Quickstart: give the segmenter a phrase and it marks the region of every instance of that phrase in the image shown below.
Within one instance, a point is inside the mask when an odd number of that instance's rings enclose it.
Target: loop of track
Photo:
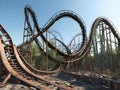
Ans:
[[[30,22],[29,19],[28,14],[30,14],[34,23],[34,25],[36,29],[37,34],[35,34],[33,38],[25,42],[21,45],[19,47],[23,46],[35,40],[38,45],[38,42],[36,41],[38,36],[42,36],[40,37],[42,38],[44,42],[48,44],[48,48],[49,47],[54,50],[56,50],[56,51],[58,54],[63,56],[67,58],[71,58],[76,56],[79,55],[84,48],[86,43],[85,41],[86,39],[86,31],[85,26],[81,19],[80,17],[79,19],[79,16],[71,11],[63,11],[56,14],[52,17],[51,18],[49,21],[49,23],[45,25],[42,29],[39,28],[36,18],[34,11],[29,7],[26,7],[25,9],[25,13],[26,21],[28,25],[30,28],[31,33],[32,33],[34,34],[31,28]],[[67,53],[62,52],[58,49],[55,48],[57,47],[55,47],[44,37],[43,33],[47,31],[56,21],[64,17],[68,17],[71,18],[77,22],[78,22],[79,25],[82,30],[83,41],[80,48],[76,52],[69,54],[65,54]],[[68,61],[70,60],[64,61],[58,60],[56,61],[65,63],[70,62]],[[72,60],[70,61],[71,63],[72,61]],[[39,44],[38,46],[40,46]]]
[[[43,40],[44,42],[48,44],[48,47],[54,50],[60,55],[61,55],[65,58],[69,58],[69,60],[64,61],[66,60],[61,61],[51,57],[51,56],[48,55],[48,57],[52,59],[53,61],[57,61],[59,63],[66,64],[62,66],[64,66],[68,63],[75,62],[82,60],[87,54],[90,50],[94,39],[95,33],[100,22],[103,22],[108,25],[111,30],[113,34],[116,38],[118,41],[119,46],[120,44],[120,37],[114,27],[108,19],[100,17],[95,20],[92,26],[89,40],[86,42],[86,32],[85,27],[81,20],[77,15],[72,12],[66,11],[61,12],[63,13],[55,14],[50,20],[44,27],[45,28],[40,29],[37,22],[35,15],[35,13],[29,7],[25,7],[25,12],[27,23],[31,31],[29,32],[33,33],[33,37],[34,38],[30,38],[29,41],[27,41],[23,43],[19,46],[17,47],[21,47],[25,45],[31,43],[29,42],[35,41],[39,47],[40,50],[44,52],[45,55],[46,53],[43,49],[39,44],[37,38],[38,37],[40,36]],[[11,75],[20,80],[21,81],[25,82],[25,83],[37,88],[38,89],[45,89],[50,90],[55,88],[56,86],[58,90],[59,89],[63,89],[70,90],[74,89],[74,88],[62,83],[63,82],[58,83],[49,81],[46,79],[41,75],[39,74],[45,73],[49,74],[58,72],[60,68],[60,66],[61,65],[58,65],[56,70],[52,71],[41,71],[37,70],[29,65],[24,59],[24,58],[13,43],[11,38],[4,28],[0,24],[0,52],[1,60],[8,72],[9,73],[8,75],[9,79]],[[78,22],[82,30],[83,40],[82,44],[78,51],[74,53],[70,53],[69,50],[64,43],[58,39],[55,40],[59,41],[64,47],[66,47],[67,53],[61,52],[58,48],[56,51],[56,47],[51,44],[44,36],[43,33],[47,31],[54,23],[62,17],[69,17],[73,19]],[[114,88],[118,90],[120,90],[120,83],[115,81],[111,80],[102,79],[101,82],[102,85],[106,85],[106,86]],[[34,32],[32,31],[30,23],[28,19],[28,13],[30,13],[34,23],[36,29],[37,34],[34,34]],[[93,80],[92,82],[94,82],[94,78],[88,78],[88,81]],[[62,67],[61,68],[65,69],[66,68]],[[51,86],[51,85],[53,85],[52,89]],[[70,59],[71,57],[72,59],[72,60]],[[75,77],[77,77],[76,74]],[[107,84],[104,83],[108,82],[107,83]],[[87,43],[87,45],[85,44]],[[115,87],[114,85],[115,83]],[[61,83],[63,84],[60,84]]]

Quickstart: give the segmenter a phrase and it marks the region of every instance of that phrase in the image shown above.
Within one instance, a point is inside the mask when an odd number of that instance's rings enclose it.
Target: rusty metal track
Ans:
[[[90,34],[89,39],[86,46],[81,55],[77,55],[79,56],[77,58],[73,60],[73,61],[77,62],[75,61],[81,62],[79,61],[87,60],[85,61],[86,63],[85,62],[84,67],[87,67],[89,69],[91,68],[86,66],[88,66],[87,62],[88,64],[89,62],[89,66],[90,64],[89,59],[85,59],[87,58],[87,54],[89,57],[88,53],[89,54],[91,49],[92,49],[93,42],[96,42],[94,41],[97,30],[100,30],[98,29],[97,28],[101,22],[102,22],[108,26],[108,29],[112,30],[111,31],[111,32],[116,39],[118,43],[114,43],[117,44],[118,48],[118,53],[117,51],[118,57],[120,55],[119,52],[119,48],[120,38],[119,33],[114,26],[108,19],[101,17],[100,17],[96,19],[93,24],[91,30]],[[69,64],[69,67],[75,68],[74,67],[76,68],[78,67],[75,67],[75,63],[73,62],[74,65],[71,64],[73,63]],[[113,41],[108,40],[111,42]],[[97,64],[100,65],[100,63]],[[104,28],[103,31],[104,33]]]
[[[83,60],[87,55],[90,51],[94,41],[95,37],[95,35],[98,29],[97,28],[101,22],[105,23],[111,31],[115,38],[116,38],[117,42],[115,40],[115,44],[119,44],[118,45],[118,55],[120,55],[120,37],[117,31],[114,26],[108,19],[101,17],[97,18],[94,22],[92,26],[90,36],[88,42],[86,40],[86,31],[85,26],[83,22],[79,16],[75,13],[70,11],[63,11],[56,14],[47,22],[43,28],[39,28],[34,11],[28,6],[26,7],[25,8],[25,25],[24,30],[27,31],[27,35],[29,38],[27,37],[26,42],[23,38],[23,43],[20,45],[16,47],[13,43],[11,38],[4,28],[0,24],[0,63],[2,67],[1,71],[5,71],[4,70],[6,71],[4,80],[2,82],[0,85],[0,87],[4,86],[7,82],[12,76],[19,80],[19,82],[23,82],[38,89],[46,90],[59,89],[72,90],[76,89],[60,81],[59,83],[55,81],[50,81],[42,76],[44,75],[49,74],[59,73],[61,69],[65,69],[62,71],[65,71],[67,75],[68,74],[74,77],[80,78],[81,76],[75,74],[67,73],[67,71],[66,67],[68,66],[72,67],[71,63],[72,64],[77,63]],[[43,33],[47,32],[52,25],[54,25],[54,23],[63,17],[67,17],[71,18],[77,22],[78,22],[79,25],[82,31],[82,40],[83,40],[81,45],[75,53],[71,52],[67,46],[63,42],[56,38],[54,39],[56,40],[63,45],[67,53],[63,52],[50,43],[44,35]],[[45,56],[56,63],[55,69],[53,70],[48,71],[38,70],[31,66],[25,59],[19,50],[23,50],[22,49],[23,46],[31,44],[34,40],[36,44],[37,44],[41,52],[43,52],[44,57]],[[82,76],[82,77],[86,82],[95,83],[97,83],[96,82],[111,88],[112,89],[120,90],[120,82],[118,81],[112,80],[108,78],[99,78],[88,76]],[[61,55],[63,60],[62,60],[55,58],[54,58],[48,54],[47,50],[43,50],[45,49],[41,47],[38,37],[39,37],[46,43],[46,47],[51,49],[59,55]],[[34,32],[31,23],[29,19],[30,15],[31,16],[34,24],[35,29]],[[3,77],[3,75],[4,74],[0,73],[0,76]],[[26,35],[24,35],[24,38],[26,38]],[[30,45],[30,51],[32,47]],[[110,40],[109,40],[110,42],[112,41]],[[31,59],[31,58],[32,57],[28,58]],[[96,80],[100,79],[99,80],[99,81]]]
[[[28,68],[29,68],[30,71],[35,73],[36,74],[41,75],[50,74],[54,74],[59,72],[60,70],[60,66],[58,62],[58,66],[56,67],[57,68],[51,71],[44,71],[46,70],[42,71],[44,70],[39,70],[35,68],[27,62],[23,56],[21,54],[17,48],[16,46],[16,48],[18,53],[22,61],[26,66]],[[53,60],[54,58],[51,59]],[[50,57],[49,56],[49,58],[50,58]],[[54,60],[54,61],[55,61],[56,60]]]
[[[88,55],[87,54],[90,50],[93,43],[94,38],[95,34],[96,30],[97,32],[97,26],[101,23],[99,22],[103,22],[106,23],[109,27],[109,29],[110,27],[113,34],[116,38],[118,41],[118,45],[120,41],[120,37],[118,32],[112,23],[107,19],[102,17],[98,17],[94,22],[92,26],[91,31],[88,42],[85,49],[81,55],[80,54],[80,59],[84,58],[86,56],[84,55]]]
[[[86,32],[85,26],[80,17],[75,13],[71,11],[62,11],[57,13],[51,17],[51,18],[48,22],[50,23],[47,23],[44,27],[40,29],[37,23],[36,16],[34,12],[30,7],[26,7],[25,10],[25,15],[26,19],[25,19],[28,25],[27,29],[29,27],[32,34],[34,34],[32,30],[32,26],[30,25],[29,18],[28,14],[30,14],[34,23],[34,25],[36,29],[37,34],[32,36],[34,37],[32,39],[31,37],[28,41],[24,42],[19,46],[17,47],[21,47],[27,44],[32,42],[32,41],[36,40],[38,36],[42,36],[40,37],[42,38],[44,42],[48,44],[48,48],[49,47],[57,52],[58,54],[63,56],[67,58],[71,58],[76,56],[84,49],[83,47],[85,46]],[[82,30],[83,42],[81,45],[81,46],[78,51],[70,54],[67,54],[62,52],[58,49],[55,48],[57,47],[55,47],[44,37],[43,33],[47,31],[56,21],[64,17],[68,17],[71,18],[77,22],[78,22],[79,25]],[[69,60],[66,61],[56,60],[62,62],[67,63]],[[40,46],[39,44],[38,46]]]
[[[2,33],[1,35],[0,52],[3,64],[4,64],[6,69],[7,69],[10,74],[11,75],[24,82],[30,85],[39,89],[48,90],[54,89],[49,87],[50,85],[54,85],[52,86],[57,87],[63,89],[72,89],[72,88],[66,85],[62,85],[52,82],[49,81],[40,76],[38,76],[30,71],[22,62],[21,59],[20,59],[18,54],[17,51],[13,45],[12,41],[10,37],[3,27],[0,24],[0,30]],[[4,34],[5,36],[3,39]],[[6,82],[6,79],[5,80]]]

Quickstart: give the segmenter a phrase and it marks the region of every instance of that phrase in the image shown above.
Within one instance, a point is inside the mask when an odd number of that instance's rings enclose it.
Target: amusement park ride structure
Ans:
[[[113,24],[108,19],[101,17],[97,18],[94,22],[92,26],[89,38],[87,38],[85,24],[84,24],[82,19],[77,14],[72,11],[68,11],[68,10],[61,11],[52,16],[48,22],[41,28],[38,24],[35,13],[29,6],[26,6],[24,10],[25,16],[24,28],[23,41],[20,45],[16,46],[14,44],[10,36],[7,32],[3,27],[4,26],[0,25],[0,76],[2,80],[0,87],[5,86],[8,81],[10,80],[14,80],[14,82],[19,83],[23,83],[29,86],[32,86],[38,89],[51,90],[55,87],[57,87],[57,90],[59,89],[70,90],[75,90],[75,88],[65,84],[56,82],[50,81],[44,78],[44,75],[48,75],[57,74],[61,72],[65,72],[75,77],[82,77],[76,73],[84,70],[85,71],[89,71],[98,74],[103,73],[108,70],[112,72],[120,74],[119,69],[120,71],[120,35],[117,31]],[[49,30],[52,25],[57,21],[64,17],[68,17],[74,20],[79,24],[81,31],[79,34],[75,35],[69,44],[70,45],[65,45],[61,36],[59,32],[53,30]],[[33,48],[35,44],[38,48],[39,55],[44,62],[46,62],[46,69],[37,69],[32,65],[33,61]],[[120,90],[120,84],[119,80],[117,80],[106,78],[100,78],[99,76],[101,85],[104,85],[108,87],[112,88],[116,90]],[[95,78],[88,76],[89,77],[83,77],[88,79],[85,81],[94,82],[98,82],[96,78],[95,76]],[[48,64],[52,62],[52,65]]]

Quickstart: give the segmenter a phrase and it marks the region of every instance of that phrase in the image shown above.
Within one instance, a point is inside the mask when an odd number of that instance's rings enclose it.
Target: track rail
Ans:
[[[0,24],[0,29],[2,33],[1,35],[1,39],[0,40],[1,40],[0,47],[1,47],[0,49],[2,61],[5,66],[5,67],[11,75],[15,77],[21,81],[22,81],[30,85],[39,89],[46,90],[51,90],[55,88],[54,87],[55,87],[59,87],[58,88],[69,90],[67,89],[72,89],[72,88],[64,84],[61,85],[60,83],[58,84],[55,82],[51,82],[47,80],[40,76],[38,76],[30,71],[23,63],[20,58],[15,47],[14,47],[11,39],[9,35],[1,25]],[[48,86],[52,85],[55,86],[53,87],[52,88]],[[4,35],[4,39],[3,37]]]
[[[50,23],[47,23],[44,27],[40,29],[37,22],[35,13],[34,12],[30,7],[26,7],[25,10],[25,15],[26,19],[25,19],[28,25],[28,27],[30,27],[31,34],[32,32],[33,34],[32,27],[30,24],[29,19],[28,13],[29,14],[30,14],[34,23],[34,25],[36,29],[37,34],[34,35],[34,37],[29,39],[28,41],[24,42],[20,45],[17,47],[21,47],[37,39],[38,36],[42,36],[41,37],[45,43],[47,43],[49,48],[50,48],[56,51],[58,54],[68,58],[71,58],[77,56],[82,51],[84,46],[85,46],[86,32],[85,26],[81,19],[80,18],[77,14],[73,12],[68,10],[64,11],[59,11],[61,12],[57,13],[51,17],[51,18],[48,22]],[[55,47],[47,40],[43,34],[45,32],[57,21],[62,18],[64,17],[68,17],[71,18],[76,21],[79,25],[82,31],[83,41],[80,48],[76,52],[69,54],[65,54],[67,53],[62,52],[58,49],[55,48],[57,47]],[[57,61],[65,63],[66,63],[70,60],[65,61],[57,60]]]
[[[25,24],[27,24],[27,27],[25,27],[25,30],[29,30],[27,31],[30,32],[31,37],[20,45],[18,47],[20,50],[22,46],[28,45],[34,41],[35,41],[39,48],[42,53],[43,51],[43,55],[48,55],[48,58],[55,62],[57,62],[55,70],[51,71],[46,71],[38,70],[32,67],[25,59],[14,44],[13,43],[11,38],[4,28],[0,24],[0,54],[1,58],[0,63],[1,61],[3,66],[2,69],[4,67],[7,72],[4,79],[2,84],[0,86],[1,87],[5,85],[5,84],[12,76],[19,80],[19,82],[23,82],[38,89],[47,90],[60,89],[71,90],[75,90],[75,88],[68,85],[59,81],[59,83],[54,80],[52,81],[50,81],[43,76],[43,75],[48,74],[53,74],[58,73],[61,69],[65,69],[68,64],[80,62],[82,60],[83,60],[90,51],[91,47],[92,47],[95,36],[95,34],[97,30],[98,25],[102,22],[104,22],[110,28],[112,33],[117,40],[119,42],[114,44],[118,44],[118,56],[120,53],[120,38],[119,34],[112,23],[107,19],[102,17],[97,18],[94,22],[91,29],[90,37],[87,43],[86,38],[86,31],[84,23],[82,21],[78,15],[73,12],[69,11],[63,11],[56,14],[52,17],[51,18],[43,28],[39,28],[36,17],[34,12],[31,8],[27,6],[25,9]],[[62,52],[49,42],[43,33],[47,32],[52,25],[54,25],[54,23],[63,17],[67,17],[71,18],[77,22],[78,22],[79,25],[82,31],[83,41],[80,48],[75,52],[74,53],[70,52],[70,51],[66,45],[63,42],[56,38],[54,39],[56,40],[62,44],[66,49],[67,53]],[[74,77],[78,78],[82,77],[86,82],[95,83],[97,83],[96,82],[111,88],[112,89],[120,90],[120,82],[118,81],[107,78],[99,78],[88,76],[80,76],[75,74],[67,73],[67,69],[65,72],[70,75]],[[41,47],[39,42],[38,37],[41,37],[44,42],[49,48],[53,50],[59,55],[63,56],[63,60],[61,60],[54,58],[49,55],[48,54],[46,49],[46,51]],[[36,31],[33,31],[29,18],[29,14],[31,15],[35,28]]]
[[[98,26],[100,22],[104,22],[105,23],[110,27],[113,34],[117,39],[118,41],[118,45],[120,41],[120,37],[118,32],[112,23],[107,19],[102,17],[98,17],[94,22],[92,26],[91,31],[88,42],[84,50],[80,56],[79,60],[80,59],[81,59],[85,57],[90,50],[93,43],[94,38],[96,30],[97,30],[97,26]]]

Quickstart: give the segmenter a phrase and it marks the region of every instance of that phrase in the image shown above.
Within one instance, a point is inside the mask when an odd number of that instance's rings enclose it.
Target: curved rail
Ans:
[[[57,51],[55,47],[48,42],[45,38],[45,37],[42,36],[42,33],[46,31],[58,20],[63,17],[69,17],[73,19],[78,22],[80,26],[82,29],[83,40],[84,44],[83,42],[81,46],[82,50],[84,49],[83,46],[85,46],[86,35],[85,30],[84,24],[82,22],[78,17],[79,16],[75,15],[72,13],[68,11],[62,11],[62,13],[57,14],[59,13],[55,14],[48,22],[50,23],[47,23],[41,31],[39,29],[38,32],[39,30],[38,34],[35,35],[33,39],[31,39],[28,41],[26,42],[30,42],[34,40],[40,35],[41,35],[44,41],[47,42],[48,46],[53,49],[59,54],[66,57],[66,55],[62,52],[61,51],[59,52],[58,48]],[[81,51],[80,48],[78,52],[80,52],[73,55],[73,53],[69,55],[67,53],[67,58],[72,58],[74,55],[75,58],[76,59],[64,61],[56,60],[64,63],[65,63],[78,61],[87,54],[85,54],[86,51],[90,51],[88,49],[89,46],[88,45],[90,45],[93,35],[91,34],[94,34],[94,31],[91,31],[91,33],[89,41],[86,47],[86,48],[82,53],[81,55]],[[82,57],[79,56],[83,55],[82,56]],[[23,45],[25,44],[24,42]],[[30,8],[29,10],[31,10]],[[34,17],[34,14],[33,15]],[[35,23],[36,25],[36,22]],[[81,58],[78,58],[79,57]]]
[[[77,49],[81,46],[82,41],[81,43],[80,40],[80,36],[82,36],[82,33],[78,33],[78,34],[74,36],[68,45],[68,48],[71,49],[72,52],[74,52],[74,50],[72,50],[72,44],[74,49],[75,47],[75,52],[76,50]],[[77,48],[76,46],[76,38],[79,38],[79,40],[77,40]],[[87,43],[87,37],[85,42]],[[73,44],[74,42],[75,44]],[[78,43],[78,41],[79,41],[79,42]]]
[[[52,71],[50,70],[51,71],[46,70],[48,71],[44,70],[39,70],[35,68],[27,62],[23,56],[22,56],[20,52],[17,48],[16,46],[16,48],[18,53],[22,61],[23,61],[27,68],[29,68],[30,71],[35,73],[36,74],[40,75],[49,74],[54,74],[59,72],[60,70],[60,65],[61,64],[57,63],[57,67],[53,70]],[[51,59],[54,63],[56,60],[53,59],[55,58],[48,57],[51,58]]]
[[[3,83],[5,82],[6,83],[11,76],[15,77],[16,78],[21,82],[25,82],[27,84],[37,88],[38,89],[45,89],[50,90],[56,87],[59,89],[74,90],[74,88],[73,88],[68,85],[64,84],[61,82],[59,83],[54,81],[54,82],[48,80],[44,78],[41,74],[52,74],[58,72],[59,72],[60,68],[65,69],[66,65],[73,62],[74,63],[79,62],[85,58],[85,57],[89,52],[93,44],[94,38],[95,40],[95,35],[98,27],[101,22],[104,22],[110,29],[115,38],[117,39],[118,43],[117,42],[119,50],[118,51],[120,55],[120,38],[119,34],[114,26],[108,19],[101,17],[97,18],[94,22],[92,26],[90,36],[88,42],[86,41],[86,35],[86,31],[85,26],[82,21],[78,16],[78,15],[70,11],[63,11],[58,13],[53,16],[43,28],[39,28],[34,11],[31,8],[27,7],[25,9],[25,21],[27,22],[27,26],[29,29],[30,34],[31,36],[28,40],[28,41],[23,42],[22,45],[18,46],[20,48],[25,45],[27,45],[32,42],[35,41],[39,48],[43,53],[44,55],[48,55],[48,58],[55,62],[57,62],[55,70],[51,71],[46,71],[38,70],[34,68],[29,64],[26,61],[17,48],[13,43],[11,38],[4,28],[0,24],[0,52],[1,60],[4,65],[5,69],[6,69],[8,74],[3,82]],[[68,53],[65,53],[59,50],[58,47],[56,50],[56,46],[52,45],[43,34],[43,33],[48,31],[51,26],[55,24],[53,23],[64,17],[68,17],[74,19],[79,25],[82,30],[83,41],[80,48],[74,53],[71,53],[70,51],[63,42],[56,38],[54,39],[56,40],[64,46],[67,52]],[[62,61],[58,59],[51,57],[40,45],[40,44],[38,39],[39,35],[49,48],[56,51],[56,53],[62,56],[64,60]],[[111,87],[114,83],[114,81],[104,79],[100,82],[104,83],[104,80],[108,83],[105,85]],[[29,20],[29,13],[31,16],[34,23],[35,29],[34,31]],[[119,82],[115,83],[116,84],[120,84]],[[119,86],[117,86],[117,89],[119,89]],[[60,66],[61,62],[63,64]],[[111,85],[109,86],[109,81]],[[53,87],[49,87],[52,85],[53,85]],[[87,46],[86,43],[86,42],[87,42]],[[27,29],[26,27],[25,29]],[[88,81],[90,81],[89,79]],[[106,84],[102,84],[104,85]],[[115,86],[114,88],[116,88]],[[69,59],[66,59],[67,58]]]
[[[81,58],[80,59],[84,58],[85,56],[89,51],[91,47],[93,42],[92,42],[94,38],[96,30],[97,30],[97,26],[98,26],[100,22],[102,22],[106,23],[109,27],[110,29],[111,27],[111,30],[114,36],[117,38],[118,42],[120,42],[120,38],[119,33],[116,32],[118,32],[112,23],[107,19],[102,17],[98,17],[94,22],[92,26],[90,36],[87,44],[85,49],[81,55]]]
[[[95,34],[98,29],[97,28],[100,23],[103,22],[108,26],[109,26],[109,27],[111,30],[113,34],[116,38],[117,41],[118,39],[118,53],[120,56],[119,52],[120,52],[119,44],[120,46],[120,40],[119,33],[116,32],[118,32],[114,26],[108,19],[101,17],[100,17],[96,19],[93,24],[91,30],[90,37],[87,43],[85,44],[87,44],[85,48],[81,54],[81,56],[80,54],[77,58],[73,59],[73,63],[75,62],[79,62],[85,59],[86,56],[87,58],[87,54],[90,52],[91,46],[92,48],[94,37],[95,39]],[[72,63],[68,65],[70,66],[68,67],[77,68],[72,66],[75,66],[73,65],[72,64]],[[86,61],[87,62],[90,60]],[[99,62],[99,64],[100,64],[100,63]]]
[[[55,30],[49,30],[48,32],[50,33],[55,37],[63,42],[63,39],[60,33]],[[59,38],[55,36],[58,35],[59,37]]]
[[[54,62],[56,62],[56,60],[46,53],[42,47],[41,46],[37,37],[35,38],[35,34],[38,33],[39,34],[41,32],[37,22],[36,16],[33,10],[31,10],[33,9],[29,7],[31,6],[27,6],[27,8],[26,6],[24,10],[25,16],[25,24],[28,24],[27,25],[27,27],[25,27],[26,25],[25,26],[24,24],[24,29],[28,31],[26,32],[30,32],[29,33],[28,37],[30,35],[32,36],[28,39],[32,39],[31,40],[30,42],[26,41],[25,42],[23,37],[23,43],[24,43],[26,44],[22,44],[17,47],[20,49],[24,46],[29,44],[33,42],[33,40],[32,42],[33,38],[34,40],[37,45],[39,49],[44,55],[48,55],[48,59],[49,58]],[[55,73],[55,72],[60,70],[50,71],[46,70],[48,71],[38,70],[37,70],[35,68],[33,69],[39,72],[38,73],[42,72],[41,73],[45,72],[43,73],[47,72],[45,73],[51,73],[49,72],[54,73]],[[30,15],[29,17],[30,14],[34,23],[34,25],[33,25],[35,29],[33,31],[32,25],[30,23],[29,19]],[[31,71],[33,68],[30,64],[29,66],[29,63],[26,62],[26,66],[27,64],[30,68],[31,66]],[[59,66],[57,61],[57,67],[58,65],[57,70],[60,66],[60,64]],[[24,59],[24,57],[21,56],[21,57],[23,60],[24,61],[23,57]],[[42,34],[41,37],[44,37]],[[25,33],[25,31],[23,32]]]
[[[55,87],[57,87],[61,89],[72,89],[72,88],[64,84],[64,85],[59,83],[58,85],[56,82],[51,82],[48,80],[47,80],[39,75],[39,76],[30,71],[23,63],[20,58],[15,47],[16,46],[13,46],[12,40],[8,33],[6,32],[4,28],[0,25],[0,30],[2,34],[1,33],[0,44],[0,53],[2,60],[2,61],[5,66],[5,67],[11,75],[15,77],[21,81],[25,82],[27,84],[37,88],[38,89],[52,90],[53,88],[52,86],[52,88],[48,86],[53,85]]]
[[[62,52],[58,49],[57,48],[57,53],[61,55],[67,57],[65,56],[69,57],[73,57],[80,53],[83,48],[82,48],[85,44],[84,39],[85,41],[86,35],[86,30],[84,25],[81,20],[78,16],[78,15],[74,13],[69,11],[65,11],[59,12],[59,15],[58,13],[53,16],[50,20],[50,23],[46,26],[43,28],[42,28],[41,32],[37,24],[37,22],[34,15],[35,15],[35,13],[31,13],[32,11],[28,6],[27,8],[26,6],[25,11],[28,11],[30,12],[32,17],[34,18],[33,21],[34,22],[35,22],[34,26],[35,26],[38,33],[39,34],[34,35],[33,39],[30,40],[23,43],[22,45],[28,44],[29,43],[36,39],[39,35],[40,35],[43,40],[48,44],[48,46],[54,50],[56,50],[56,48],[48,41],[47,40],[42,34],[42,33],[47,31],[56,21],[64,17],[69,17],[73,19],[77,22],[78,22],[78,23],[82,30],[83,39],[83,43],[82,44],[80,49],[79,47],[79,49],[76,53],[72,54],[68,55],[70,54],[66,54]],[[29,21],[27,19],[28,25],[30,25]],[[24,13],[26,14],[27,12]],[[27,18],[27,15],[26,16]]]
[[[62,52],[59,53],[59,50],[57,50],[58,53],[63,56],[63,54],[65,55],[64,56],[72,57],[71,58],[76,56],[77,55],[82,51],[85,44],[85,41],[84,43],[86,36],[86,31],[85,26],[82,22],[82,21],[77,14],[76,14],[71,11],[67,11],[69,10],[65,11],[61,11],[58,13],[57,13],[52,17],[51,18],[48,22],[50,22],[43,27],[43,32],[45,29],[45,31],[49,30],[49,28],[53,25],[54,25],[55,22],[64,17],[68,17],[71,18],[77,22],[82,30],[83,41],[81,46],[78,51],[77,51],[74,53],[69,54],[71,55],[67,54],[69,55],[65,54]],[[54,47],[49,44],[49,43],[48,41],[48,46],[50,46],[50,48],[56,49]]]

